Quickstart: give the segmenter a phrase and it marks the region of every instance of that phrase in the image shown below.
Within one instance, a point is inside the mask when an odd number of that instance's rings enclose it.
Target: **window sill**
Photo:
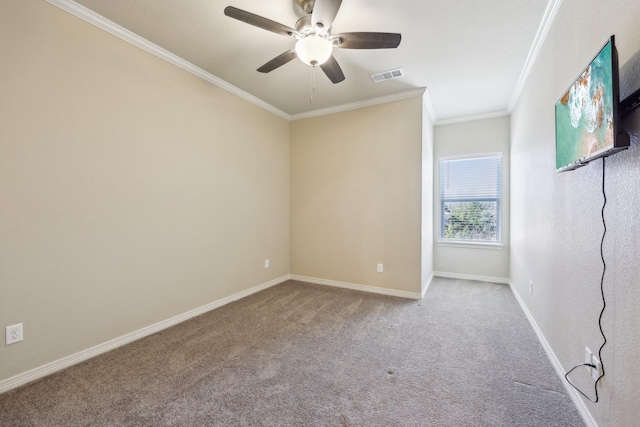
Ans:
[[[504,244],[497,242],[484,242],[468,241],[460,240],[456,241],[454,240],[450,241],[446,240],[439,240],[438,243],[439,246],[452,247],[460,247],[471,248],[486,249],[501,250],[504,248]]]

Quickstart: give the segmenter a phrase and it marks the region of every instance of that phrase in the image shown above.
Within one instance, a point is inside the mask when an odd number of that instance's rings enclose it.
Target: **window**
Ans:
[[[441,241],[500,242],[501,181],[501,155],[492,155],[490,156],[447,159],[440,159],[440,168]]]

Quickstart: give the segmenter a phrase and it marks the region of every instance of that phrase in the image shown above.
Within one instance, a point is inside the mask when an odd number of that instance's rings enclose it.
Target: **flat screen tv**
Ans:
[[[614,35],[607,42],[585,69],[556,103],[555,108],[556,130],[556,172],[562,172],[578,168],[597,158],[609,155],[629,147],[629,138],[617,137],[618,131],[619,81],[617,53],[614,42]]]

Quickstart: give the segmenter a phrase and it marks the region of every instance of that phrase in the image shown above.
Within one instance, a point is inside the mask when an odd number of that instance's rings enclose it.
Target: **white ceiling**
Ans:
[[[426,87],[436,121],[441,122],[460,118],[505,112],[517,91],[522,73],[531,62],[530,51],[540,43],[540,31],[548,24],[550,8],[561,0],[344,0],[333,24],[333,33],[358,31],[397,32],[403,35],[398,49],[370,50],[335,49],[334,54],[347,79],[334,86],[318,68],[315,75],[316,87],[313,104],[309,100],[312,68],[296,59],[265,75],[255,70],[278,55],[292,48],[295,40],[247,24],[225,16],[222,10],[230,5],[292,27],[303,14],[293,0],[75,0],[81,5],[291,116],[296,117],[315,111],[386,97]],[[404,69],[405,77],[375,84],[369,75],[400,67]]]

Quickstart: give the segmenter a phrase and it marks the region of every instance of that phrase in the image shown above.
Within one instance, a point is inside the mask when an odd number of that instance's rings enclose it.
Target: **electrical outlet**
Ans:
[[[265,269],[269,269],[270,267],[270,263],[269,259],[266,259],[264,263],[264,267]]]
[[[590,373],[593,379],[597,381],[597,380],[602,374],[602,364],[596,355],[591,352],[589,348],[585,347],[584,359],[584,363],[596,366],[594,367],[590,366],[586,366]]]
[[[23,323],[18,324],[6,327],[6,345],[10,345],[18,342],[23,341]]]
[[[592,362],[596,367],[597,368],[592,368],[592,378],[596,381],[599,379],[602,374],[602,364],[596,355],[592,355]]]
[[[584,363],[587,364],[592,364],[592,359],[593,355],[589,348],[587,347],[585,347],[584,352]],[[590,373],[592,369],[590,366],[586,366]]]
[[[383,264],[379,263],[378,265],[377,263],[377,271],[378,273],[382,273],[383,271]]]

